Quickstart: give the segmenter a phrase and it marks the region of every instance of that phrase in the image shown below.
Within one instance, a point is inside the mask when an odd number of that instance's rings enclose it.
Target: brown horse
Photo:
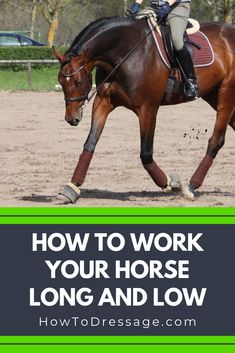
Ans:
[[[68,51],[63,55],[54,49],[55,54],[61,64],[59,79],[64,91],[66,108],[65,120],[74,127],[81,119],[83,106],[92,87],[91,70],[96,67],[96,80],[97,90],[93,105],[91,128],[71,181],[65,188],[62,193],[68,202],[75,202],[80,194],[79,188],[83,183],[97,143],[104,127],[107,117],[112,110],[119,106],[123,106],[131,110],[138,116],[139,120],[141,142],[140,155],[143,166],[152,178],[156,185],[165,190],[171,190],[172,181],[153,159],[153,144],[157,113],[160,106],[166,104],[165,95],[165,90],[169,74],[169,70],[162,62],[153,43],[153,39],[145,19],[139,20],[128,18],[115,17],[100,19],[90,24],[76,37]],[[217,112],[214,130],[208,144],[207,150],[205,155],[192,177],[185,193],[188,198],[194,199],[194,190],[200,187],[219,150],[224,144],[226,131],[228,124],[235,130],[235,30],[233,26],[214,24],[206,24],[201,26],[201,30],[209,37],[215,56],[215,62],[208,67],[203,67],[196,70],[200,96],[212,106]],[[180,93],[173,101],[167,104],[177,104],[186,101]]]

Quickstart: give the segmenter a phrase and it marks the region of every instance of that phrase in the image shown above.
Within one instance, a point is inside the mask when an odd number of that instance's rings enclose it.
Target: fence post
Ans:
[[[33,65],[40,64],[57,64],[58,66],[58,60],[53,59],[49,59],[31,60],[4,60],[0,59],[0,66],[6,64],[21,64],[25,66],[27,70],[27,77],[28,89],[31,90],[32,88],[32,71]]]
[[[31,91],[32,87],[32,69],[31,62],[28,62],[27,65],[27,75],[28,87]]]

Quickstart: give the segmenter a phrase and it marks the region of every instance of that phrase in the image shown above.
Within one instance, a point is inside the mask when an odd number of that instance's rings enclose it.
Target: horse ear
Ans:
[[[55,46],[52,46],[52,49],[55,56],[60,62],[63,62],[63,58],[64,58],[62,54],[60,53],[58,53],[60,52],[56,50]]]

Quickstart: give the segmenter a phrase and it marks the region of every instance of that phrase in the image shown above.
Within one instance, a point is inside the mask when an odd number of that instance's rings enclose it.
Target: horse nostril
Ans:
[[[79,119],[74,119],[74,125],[77,126],[79,122]]]

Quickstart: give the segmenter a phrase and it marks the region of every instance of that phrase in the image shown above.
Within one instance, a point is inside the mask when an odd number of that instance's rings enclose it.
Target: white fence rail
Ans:
[[[50,59],[33,60],[33,59],[31,60],[0,60],[0,65],[8,64],[12,65],[17,64],[25,65],[27,68],[27,76],[28,88],[31,89],[32,87],[32,67],[33,65],[42,64],[59,64],[58,60],[54,59],[48,60]]]
[[[50,60],[46,59],[36,60],[31,59],[33,60],[0,60],[0,64],[21,64],[26,65],[30,63],[31,64],[54,64],[58,63],[58,60],[54,59]]]

